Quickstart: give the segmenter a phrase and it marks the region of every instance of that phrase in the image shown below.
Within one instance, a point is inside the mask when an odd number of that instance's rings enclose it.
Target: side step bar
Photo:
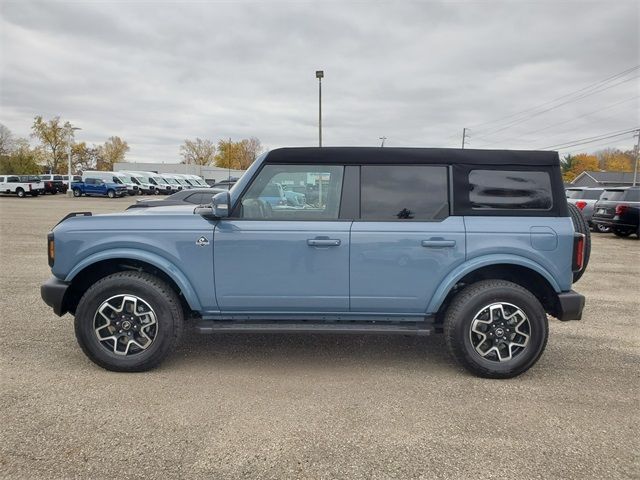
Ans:
[[[426,336],[431,334],[434,330],[434,326],[430,323],[423,322],[399,323],[353,322],[288,322],[284,321],[276,322],[227,322],[215,321],[200,321],[194,326],[197,332],[203,334],[226,333],[292,333],[361,334],[392,334]]]

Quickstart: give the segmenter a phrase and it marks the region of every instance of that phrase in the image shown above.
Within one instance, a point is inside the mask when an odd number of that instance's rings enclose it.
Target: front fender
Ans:
[[[549,272],[543,267],[537,263],[527,258],[516,255],[493,254],[474,258],[460,265],[456,268],[443,280],[431,299],[427,308],[427,313],[433,313],[437,312],[448,294],[458,281],[468,274],[483,267],[488,266],[502,264],[507,264],[516,265],[528,268],[538,273],[546,279],[554,290],[559,293],[561,290],[557,282]]]
[[[201,302],[191,284],[181,271],[170,261],[156,254],[145,251],[132,249],[119,248],[106,250],[90,255],[74,266],[63,281],[71,282],[75,276],[87,267],[97,262],[113,259],[119,259],[123,258],[141,261],[152,265],[165,273],[177,284],[191,309],[197,311],[201,311]]]

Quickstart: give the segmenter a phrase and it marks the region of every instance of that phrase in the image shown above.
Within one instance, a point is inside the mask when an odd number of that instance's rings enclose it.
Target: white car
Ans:
[[[44,189],[42,182],[29,181],[30,176],[8,175],[0,175],[0,193],[7,194],[14,194],[21,198],[25,197],[27,195],[37,196],[40,193],[39,188],[39,184]]]

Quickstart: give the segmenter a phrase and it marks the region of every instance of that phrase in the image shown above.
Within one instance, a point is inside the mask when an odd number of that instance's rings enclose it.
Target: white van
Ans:
[[[140,189],[139,185],[134,182],[132,178],[122,173],[110,171],[84,171],[82,175],[82,180],[84,181],[88,178],[95,178],[100,179],[106,182],[125,185],[127,187],[127,191],[130,196],[137,195]]]
[[[171,187],[172,191],[172,193],[175,193],[183,189],[183,187],[177,180],[173,174],[161,174],[162,177],[168,182]]]
[[[209,186],[200,176],[193,174],[183,174],[182,177],[183,177],[196,188],[209,188]]]
[[[154,172],[142,171],[127,171],[127,173],[136,174],[144,178],[146,184],[154,188],[150,188],[151,193],[156,194],[171,194],[172,190],[170,184],[159,174]]]

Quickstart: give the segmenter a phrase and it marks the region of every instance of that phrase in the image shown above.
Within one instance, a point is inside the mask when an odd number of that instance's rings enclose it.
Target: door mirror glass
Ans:
[[[220,218],[225,218],[229,216],[230,205],[231,201],[229,191],[225,191],[217,194],[212,197],[212,212],[215,217]]]

